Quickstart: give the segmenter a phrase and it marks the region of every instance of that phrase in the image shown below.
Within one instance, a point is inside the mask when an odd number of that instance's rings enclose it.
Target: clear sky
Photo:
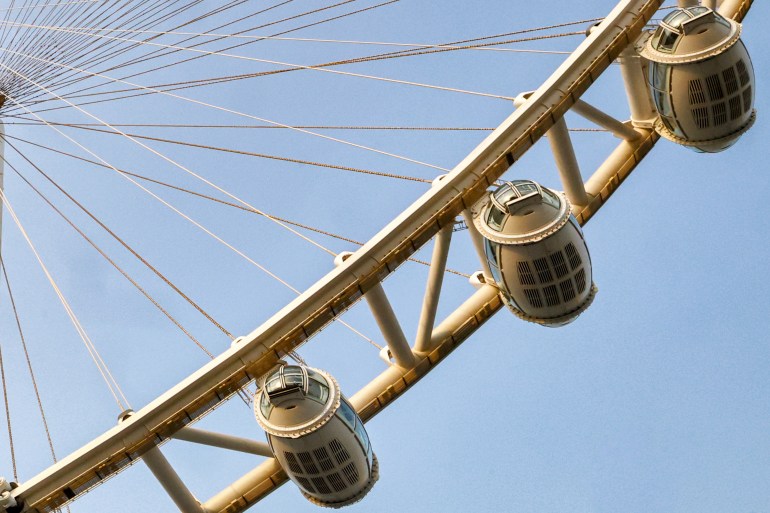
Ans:
[[[728,152],[704,156],[662,140],[585,229],[599,293],[593,305],[574,323],[555,330],[529,324],[502,310],[425,379],[367,425],[381,468],[380,482],[351,512],[506,511],[542,513],[679,512],[770,512],[770,385],[769,176],[766,163],[768,58],[767,2],[755,2],[743,28],[756,75],[757,124]],[[87,63],[97,50],[69,50],[73,66],[114,78],[147,73],[80,93],[78,89],[104,81],[98,78],[67,86],[56,65],[43,72],[31,64],[56,54],[43,38],[22,50],[5,40],[0,82],[26,106],[50,123],[193,124],[189,127],[120,127],[133,134],[208,146],[204,148],[141,139],[166,160],[124,137],[61,126],[81,148],[21,108],[0,111],[13,145],[87,207],[234,335],[247,334],[294,297],[294,293],[111,170],[48,151],[45,146],[230,201],[180,168],[195,172],[262,211],[360,241],[365,241],[429,188],[429,184],[295,162],[300,160],[430,180],[441,170],[288,129],[211,127],[225,125],[359,126],[493,128],[513,111],[508,98],[537,87],[581,40],[586,27],[612,10],[614,1],[477,2],[402,0],[351,16],[303,28],[308,24],[381,3],[357,0],[312,15],[280,21],[333,3],[296,0],[228,27],[215,28],[274,2],[249,2],[179,30],[231,33],[266,24],[244,35],[273,35],[296,28],[282,37],[391,43],[442,44],[572,22],[577,24],[488,40],[537,39],[490,48],[539,50],[558,53],[464,50],[336,66],[336,70],[483,93],[487,96],[304,70],[173,91],[198,103],[159,94],[88,104],[112,96],[83,94],[282,69],[278,62],[309,65],[406,49],[393,46],[269,39],[228,52],[242,57],[208,56],[182,65],[178,61],[201,53],[183,52],[109,71],[110,63]],[[32,240],[132,405],[137,410],[206,362],[208,358],[5,166],[5,190]],[[62,457],[113,426],[119,410],[7,211],[3,212],[3,250],[58,457]],[[331,270],[333,257],[261,217],[142,181],[145,186],[300,291]],[[229,339],[157,278],[49,184],[19,153],[7,146],[6,157],[215,355],[228,347]],[[4,356],[19,479],[30,479],[51,461],[5,289],[0,294],[0,345]],[[442,168],[452,168],[488,134],[484,131],[351,130],[312,128],[316,132]],[[349,396],[385,368],[372,344],[336,323],[298,351],[309,364],[331,372]],[[140,463],[71,505],[73,513],[174,511],[173,504]],[[198,497],[204,500],[260,461],[256,458],[173,442],[162,449]],[[414,334],[428,268],[409,262],[383,284],[408,336]],[[203,420],[199,427],[264,439],[249,409],[236,398]],[[618,68],[613,65],[583,98],[622,119],[629,117]],[[560,189],[552,157],[544,140],[508,172],[507,178],[531,178]],[[586,178],[618,141],[606,133],[571,133]],[[290,482],[253,510],[317,511]],[[465,231],[454,237],[448,267],[468,274],[480,268]],[[71,99],[98,120],[57,99],[37,104],[22,91],[25,80],[53,80],[51,92]],[[473,291],[465,278],[447,274],[439,317],[447,314]],[[384,343],[364,302],[343,317],[375,343]],[[207,2],[158,26],[165,30],[225,3]],[[0,430],[0,475],[13,476],[6,430]],[[355,244],[303,231],[333,252],[355,250]],[[231,38],[198,49],[216,50],[248,40]],[[154,39],[154,44],[189,44],[179,35]],[[112,63],[160,49],[144,45]],[[570,128],[590,128],[588,121],[569,115]],[[148,34],[110,33],[114,37],[145,40]],[[416,256],[429,259],[430,245]],[[23,53],[12,60],[7,48]],[[69,24],[101,26],[94,21]]]

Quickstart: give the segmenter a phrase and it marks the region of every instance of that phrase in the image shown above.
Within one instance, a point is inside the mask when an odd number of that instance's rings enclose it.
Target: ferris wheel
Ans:
[[[290,480],[313,506],[367,506],[392,464],[380,441],[418,437],[435,452],[452,449],[433,440],[451,438],[453,426],[408,424],[394,432],[369,433],[364,424],[395,402],[495,317],[507,316],[546,338],[584,323],[602,330],[600,318],[584,319],[602,299],[600,266],[584,227],[612,198],[661,138],[693,150],[722,155],[754,126],[757,83],[741,25],[752,1],[690,2],[662,6],[659,0],[626,0],[580,20],[443,43],[386,43],[365,38],[368,25],[344,40],[312,36],[312,29],[393,8],[397,1],[357,5],[351,0],[313,8],[281,2],[256,8],[243,0],[212,4],[205,2],[9,2],[0,38],[4,121],[3,257],[52,289],[67,318],[49,321],[60,329],[69,321],[94,367],[76,366],[52,348],[45,376],[57,384],[74,421],[48,420],[23,328],[21,304],[38,298],[13,289],[14,279],[6,274],[9,325],[17,326],[34,393],[22,415],[40,417],[55,462],[19,479],[7,379],[26,369],[2,367],[12,466],[1,484],[0,512],[53,511],[90,500],[89,491],[135,464],[144,469],[143,484],[168,493],[158,511],[243,512]],[[392,109],[427,119],[442,110],[448,123],[474,111],[475,105],[457,107],[447,94],[498,102],[482,119],[498,119],[493,127],[405,126],[381,122]],[[467,64],[468,87],[443,86],[399,63],[410,57],[438,58],[447,54],[441,69]],[[524,75],[533,87],[503,94],[483,92],[472,86],[478,69],[505,77]],[[71,260],[52,264],[34,233],[58,243],[64,229],[76,234],[79,246]],[[694,193],[720,216],[729,216],[728,196],[739,192],[721,181]],[[490,346],[473,352],[503,390],[511,386],[510,363],[497,361]],[[114,399],[118,421],[109,430],[86,419],[103,414],[89,400],[99,380],[99,393]],[[463,138],[447,144],[457,165],[432,165],[431,138],[444,131]],[[483,407],[488,383],[458,366],[444,379],[461,381]],[[85,441],[55,452],[50,425],[90,433]],[[500,68],[515,51],[555,59],[541,68]],[[143,336],[132,356],[96,342],[91,325],[122,347]],[[294,117],[314,103],[314,121],[305,123],[277,116],[294,101]],[[59,223],[45,230],[25,223],[43,208]],[[68,293],[75,265],[87,286],[74,297]],[[249,419],[254,435],[227,429],[235,417]],[[356,238],[322,228],[343,217]],[[344,49],[338,58],[324,60],[316,47],[334,44]],[[577,47],[566,51],[547,45],[564,37],[580,37]],[[395,74],[377,75],[366,65],[393,61]],[[395,86],[418,90],[385,99],[381,88]],[[87,296],[97,306],[84,318],[77,305]],[[208,461],[235,462],[226,477]],[[125,312],[125,320],[104,319],[106,307]],[[510,426],[496,426],[497,442],[511,437]],[[351,81],[373,83],[366,90],[337,85]],[[380,182],[341,181],[341,172]],[[202,201],[223,210],[215,216],[205,214]],[[142,390],[142,382],[153,374],[158,388]],[[309,78],[299,86],[284,81],[284,75]],[[332,93],[350,102],[347,110],[332,102]],[[360,134],[385,133],[374,145]],[[37,206],[17,209],[16,195]],[[507,483],[504,471],[483,479]],[[285,45],[314,43],[292,54]],[[578,137],[605,137],[587,147]],[[438,24],[452,13],[430,12]],[[354,110],[361,125],[344,124]],[[134,511],[124,499],[114,511]],[[518,43],[545,45],[544,49],[519,48]],[[548,161],[553,176],[535,168]],[[485,458],[462,466],[485,468]],[[475,62],[451,58],[471,52]],[[511,113],[498,122],[502,102]],[[301,176],[309,168],[331,174]],[[130,325],[153,314],[146,327]],[[119,279],[122,293],[107,296]],[[466,408],[449,400],[441,408]],[[184,354],[169,349],[184,342]],[[388,192],[384,180],[399,182]],[[154,326],[167,322],[158,338]],[[359,54],[361,46],[380,52]]]

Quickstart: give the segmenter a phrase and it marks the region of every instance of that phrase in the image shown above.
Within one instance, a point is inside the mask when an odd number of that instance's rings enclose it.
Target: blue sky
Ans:
[[[757,123],[734,148],[716,155],[701,155],[662,140],[585,230],[599,293],[593,305],[574,323],[558,330],[527,324],[503,310],[417,386],[367,425],[381,468],[380,482],[352,511],[681,512],[769,512],[770,396],[768,328],[770,209],[765,195],[770,186],[764,163],[768,36],[761,23],[769,13],[766,3],[756,2],[744,25],[744,40],[753,59],[757,83]],[[139,408],[203,364],[206,357],[6,168],[6,190],[27,230],[134,407]],[[18,142],[25,155],[60,182],[234,334],[247,334],[295,295],[112,172]],[[290,125],[495,127],[513,110],[510,101],[301,70],[209,87],[177,91],[180,95]],[[426,190],[429,185],[152,141],[145,143],[267,212],[364,241]],[[58,455],[63,456],[114,425],[118,410],[6,211],[3,229],[3,254],[9,268]],[[404,0],[377,10],[285,35],[312,38],[435,44],[599,17],[609,12],[614,2],[548,2],[546,6],[495,1],[430,3]],[[461,51],[344,66],[341,70],[507,96],[536,88],[565,56]],[[150,187],[301,291],[331,269],[333,258],[260,218],[159,187]],[[286,130],[135,128],[131,133],[429,179],[440,172],[430,168]],[[20,477],[27,480],[51,461],[4,292],[0,323]],[[229,339],[163,285],[57,193],[11,149],[5,156],[58,204],[215,354],[227,348]],[[452,168],[487,134],[483,131],[443,132],[336,130],[327,134],[445,168]],[[335,323],[299,351],[310,364],[333,373],[349,396],[384,368],[374,347]],[[109,123],[260,124],[255,120],[156,95],[83,107]],[[143,465],[137,465],[73,504],[73,512],[173,511],[171,503]],[[69,129],[65,132],[114,166],[222,197],[174,166],[121,137]],[[198,497],[204,499],[256,464],[255,458],[171,443],[163,449]],[[266,41],[232,52],[258,59],[310,64],[393,50],[388,48],[293,41]],[[214,56],[127,80],[146,85],[273,69],[275,65]],[[383,283],[408,336],[414,332],[427,271],[423,266],[409,263]],[[233,400],[203,420],[200,427],[261,439],[262,435],[249,409]],[[617,67],[612,67],[583,98],[623,119],[628,116]],[[533,179],[559,189],[554,163],[543,141],[505,175]],[[586,178],[617,141],[607,134],[575,132],[572,137]],[[8,125],[6,133],[95,159],[45,126]],[[299,512],[316,510],[288,483],[256,508]],[[480,267],[465,233],[453,239],[449,266],[469,274]],[[447,275],[439,318],[472,293],[465,278]],[[381,344],[381,337],[363,302],[344,319]],[[578,45],[581,35],[503,47],[566,51]],[[272,21],[328,3],[302,0],[259,18]],[[39,114],[56,122],[90,123],[88,116],[66,109]],[[11,475],[7,435],[0,435],[0,474]],[[350,243],[312,236],[335,252],[356,249]],[[570,115],[570,127],[587,128],[589,123]],[[583,31],[589,22],[552,31]],[[417,257],[429,258],[428,246]]]

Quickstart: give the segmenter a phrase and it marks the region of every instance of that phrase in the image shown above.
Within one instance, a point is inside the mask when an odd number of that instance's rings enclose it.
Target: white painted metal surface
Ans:
[[[453,231],[451,226],[445,226],[436,236],[429,274],[420,318],[418,324],[418,329],[415,339],[414,352],[423,353],[431,350],[430,343],[431,336],[434,326],[436,314],[444,276],[449,249]]]
[[[179,476],[161,452],[159,448],[155,447],[146,453],[143,457],[144,462],[169,495],[179,509],[183,513],[202,513],[202,509],[199,502],[192,494],[183,482]]]
[[[549,142],[564,189],[564,191],[571,204],[576,205],[583,206],[587,204],[589,200],[585,190],[583,180],[569,133],[566,122],[563,117],[556,121],[546,135]]]
[[[251,454],[267,457],[272,457],[273,455],[267,443],[245,438],[194,428],[188,426],[174,433],[173,438],[179,440]]]

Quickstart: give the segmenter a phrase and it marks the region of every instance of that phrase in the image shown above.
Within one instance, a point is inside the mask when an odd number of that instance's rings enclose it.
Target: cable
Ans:
[[[18,481],[18,476],[14,445],[10,410],[8,398],[8,394],[4,363],[2,355],[2,347],[0,344],[0,375],[2,382],[4,403],[7,421],[7,427],[8,433],[13,476],[15,481]],[[0,258],[0,264],[3,262]]]
[[[153,183],[210,201],[258,215],[264,215],[262,212],[214,197],[142,175],[128,171],[120,168],[120,172],[139,179],[145,181]],[[308,225],[270,214],[267,215],[287,224],[359,246],[361,246],[365,243],[350,238]],[[100,167],[110,169],[110,167],[95,161],[24,139],[6,134],[4,138],[17,140],[36,147],[40,148],[94,165]],[[445,272],[466,278],[470,278],[469,274],[459,271],[447,268]],[[429,262],[417,259],[412,257],[408,260],[426,266],[432,265]]]
[[[121,176],[138,187],[205,233],[216,240],[283,285],[299,295],[300,291],[229,243],[195,220],[172,205],[130,177],[122,173],[115,167],[70,137],[54,126],[47,123],[41,118],[33,114],[48,126],[109,167]],[[332,255],[336,255],[335,253],[289,227],[285,227],[290,231],[320,247]],[[356,330],[344,321],[338,320],[341,324],[364,338],[372,344],[376,345],[373,341]],[[259,210],[240,200],[221,189],[215,186],[219,190],[255,210]],[[219,324],[220,329],[232,339],[236,338]],[[17,103],[12,97],[7,97],[11,102]],[[152,150],[156,155],[163,156]],[[100,121],[97,117],[89,115]],[[278,222],[272,218],[272,222]],[[203,179],[207,183],[211,183]]]
[[[130,404],[112,375],[106,364],[96,349],[63,293],[40,256],[36,248],[17,216],[5,192],[0,189],[0,196],[8,211],[27,243],[63,306],[67,314],[95,364],[120,410],[124,411],[130,408]]]
[[[53,461],[56,462],[57,460],[53,442],[39,389],[31,361],[31,359],[18,312],[4,260],[0,257],[0,267],[2,271],[20,339],[27,366],[30,376],[39,412]],[[17,480],[16,472],[14,467],[14,474]],[[9,421],[9,430],[10,428],[10,419]]]

